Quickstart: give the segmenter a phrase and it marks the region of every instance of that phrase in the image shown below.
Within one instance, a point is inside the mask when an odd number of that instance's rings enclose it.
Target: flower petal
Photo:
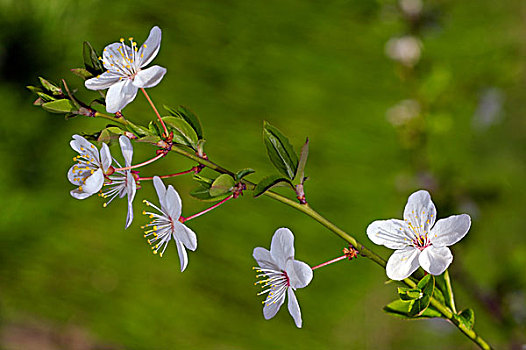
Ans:
[[[132,51],[130,47],[119,42],[117,43],[113,43],[106,46],[103,51],[103,64],[106,69],[115,74],[123,76],[127,76],[128,70],[124,68],[130,64],[126,58],[126,57],[131,58],[132,56]]]
[[[161,205],[161,209],[165,212],[166,212],[165,200],[166,196],[166,188],[163,182],[158,176],[154,176],[153,181],[154,186],[158,196],[160,205]]]
[[[419,262],[423,269],[429,273],[435,275],[439,275],[443,273],[451,263],[453,260],[453,256],[449,248],[445,247],[439,247],[429,246],[421,252],[419,258]]]
[[[177,191],[173,187],[172,185],[169,185],[165,196],[165,202],[167,213],[174,221],[179,219],[180,215],[181,217],[182,203],[180,197]]]
[[[187,253],[183,244],[183,243],[176,239],[175,242],[177,247],[180,263],[181,268],[181,272],[183,272],[186,268],[188,264],[188,258]]]
[[[107,93],[106,98],[106,109],[108,113],[115,113],[121,110],[128,104],[133,101],[138,91],[137,87],[133,85],[131,79],[123,79],[110,87]]]
[[[387,263],[386,268],[386,273],[389,278],[393,280],[402,280],[408,277],[419,267],[419,263],[418,256],[420,255],[420,251],[416,248],[411,246],[403,249],[397,250],[391,255]]]
[[[391,249],[401,249],[409,245],[414,235],[410,230],[406,222],[402,220],[391,219],[389,220],[378,220],[371,223],[367,228],[367,235],[372,242],[378,245],[383,245]]]
[[[109,148],[106,143],[102,143],[102,144],[100,152],[101,158],[100,156],[101,161],[102,169],[104,173],[107,171],[112,162],[112,157]]]
[[[424,235],[433,225],[436,218],[436,209],[434,204],[431,199],[430,194],[424,190],[415,192],[409,196],[408,201],[405,207],[403,216],[406,221],[411,224],[415,232]]]
[[[448,218],[438,220],[430,232],[429,236],[431,241],[434,246],[449,246],[454,244],[461,240],[466,235],[470,228],[471,222],[470,216],[466,214],[449,216]]]
[[[193,251],[195,251],[197,247],[197,238],[195,233],[189,228],[185,225],[177,221],[174,221],[174,234],[175,238],[183,243],[185,247]]]
[[[84,192],[88,193],[93,194],[97,192],[101,189],[103,185],[104,179],[103,171],[100,169],[98,169],[90,176],[86,179],[84,184],[82,186]]]
[[[294,258],[294,236],[292,232],[287,228],[279,228],[274,234],[272,239],[270,252],[274,260],[277,264],[280,270],[285,270],[287,260]]]
[[[285,270],[289,278],[290,284],[293,288],[302,288],[308,285],[311,281],[313,277],[313,272],[310,266],[303,262],[296,260],[291,259],[287,261]]]
[[[279,270],[279,268],[275,262],[274,261],[271,255],[269,250],[266,249],[261,247],[256,247],[253,252],[253,256],[256,261],[261,268],[265,268],[275,270]]]
[[[69,170],[67,176],[69,181],[73,184],[79,186],[83,184],[84,182],[80,172],[77,164],[74,164]]]
[[[264,307],[263,308],[263,314],[265,319],[268,320],[274,317],[277,313],[284,302],[285,297],[281,297],[277,302],[271,302],[265,303]]]
[[[302,321],[300,307],[294,292],[292,288],[288,288],[288,308],[289,312],[294,320],[297,327],[300,328],[302,327]]]
[[[156,56],[159,52],[162,34],[160,29],[158,26],[154,26],[151,30],[148,37],[145,42],[141,46],[138,52],[139,61],[140,63],[140,67],[143,67],[149,64]]]
[[[123,75],[119,75],[115,73],[111,72],[105,72],[100,75],[96,77],[89,79],[85,81],[85,88],[92,90],[101,90],[106,89],[118,82]]]
[[[89,155],[97,161],[95,162],[99,162],[99,153],[97,148],[83,137],[75,134],[72,141],[70,141],[70,145],[74,151],[75,150],[78,153],[82,155],[88,154]]]
[[[156,86],[162,79],[167,72],[166,68],[161,67],[157,65],[151,67],[144,70],[139,71],[136,75],[132,83],[139,88],[148,88]]]
[[[70,191],[71,196],[77,199],[84,199],[91,196],[92,194],[93,193],[88,193],[84,191],[80,191],[78,188]]]
[[[122,134],[119,138],[119,142],[121,149],[125,162],[125,167],[127,167],[131,166],[132,159],[133,153],[133,147],[129,138]]]
[[[130,226],[133,220],[133,202],[136,192],[136,183],[134,178],[131,172],[127,170],[126,179],[126,184],[128,203],[128,208],[125,229],[126,229]]]

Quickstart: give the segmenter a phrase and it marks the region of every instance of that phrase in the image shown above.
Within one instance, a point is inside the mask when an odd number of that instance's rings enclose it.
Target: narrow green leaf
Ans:
[[[413,300],[409,311],[409,316],[418,316],[422,314],[428,307],[430,303],[431,298],[433,294],[435,282],[433,275],[428,274],[421,279],[417,285],[417,288],[421,290],[422,295],[419,299]]]
[[[398,293],[401,300],[405,300],[406,301],[420,299],[423,295],[422,291],[421,290],[417,288],[413,289],[411,288],[399,287],[398,289]]]
[[[139,138],[150,135],[150,131],[147,129],[143,127],[132,123],[133,122],[128,121],[127,127],[128,131],[132,132],[133,133],[139,137]]]
[[[155,122],[151,121],[148,126],[148,128],[150,132],[152,135],[161,136],[163,132]]]
[[[91,72],[84,68],[73,68],[75,69],[71,69],[72,73],[81,78],[85,80],[89,79],[94,77],[94,76]]]
[[[59,87],[45,79],[41,77],[39,77],[39,79],[43,88],[54,95],[62,95],[62,91]]]
[[[196,181],[208,189],[210,188],[214,180],[207,177],[203,176],[199,174],[194,174],[192,179]]]
[[[43,91],[41,88],[33,86],[26,86],[26,88],[30,90],[32,92],[36,94],[40,92],[44,92]]]
[[[70,100],[66,99],[61,99],[53,101],[42,104],[42,108],[43,108],[47,111],[53,113],[71,113],[77,111],[76,107],[73,104]]]
[[[190,192],[190,195],[195,198],[202,201],[209,202],[214,201],[218,201],[224,199],[229,196],[229,193],[217,196],[211,196],[208,188],[201,186]]]
[[[473,328],[475,321],[475,315],[473,310],[471,309],[464,309],[459,315],[455,315],[455,319],[456,318],[463,324],[464,324],[466,328],[471,329]]]
[[[138,138],[134,141],[137,142],[141,142],[155,144],[160,141],[161,141],[161,138],[157,136],[153,135],[149,135]]]
[[[56,101],[57,99],[51,96],[50,96],[43,92],[37,92],[37,95],[45,102],[47,102]]]
[[[92,74],[96,76],[104,72],[104,69],[102,63],[99,59],[99,55],[97,53],[93,48],[89,42],[85,41],[83,44],[83,55],[85,68]]]
[[[409,311],[414,301],[403,301],[398,299],[390,303],[382,309],[387,313],[399,317],[406,319],[436,318],[442,316],[440,312],[432,306],[430,306],[423,311],[420,315],[416,316],[410,316]]]
[[[255,171],[255,170],[250,168],[246,168],[237,172],[235,176],[236,178],[236,180],[240,180],[244,177],[249,175],[256,172]]]
[[[257,184],[255,188],[253,193],[254,197],[257,197],[261,195],[273,187],[281,184],[285,184],[290,185],[293,189],[293,186],[290,181],[290,180],[279,175],[272,175],[264,178]]]
[[[192,127],[196,134],[199,139],[203,139],[203,135],[202,126],[200,121],[198,117],[192,111],[187,108],[183,106],[178,106],[178,108],[174,109],[166,105],[163,106],[172,116],[180,118],[184,120]]]
[[[170,132],[173,131],[174,135],[173,142],[181,145],[188,146],[197,151],[197,147],[198,139],[197,135],[192,127],[183,119],[175,117],[170,116],[162,118]]]
[[[265,145],[267,149],[267,153],[271,161],[276,168],[280,172],[291,180],[295,177],[298,167],[298,158],[296,153],[287,138],[276,128],[271,125],[267,122],[264,122],[264,137]]]
[[[217,196],[230,193],[235,184],[234,180],[230,175],[226,174],[222,174],[215,179],[210,188],[209,192],[211,197],[217,197]]]
[[[303,182],[305,175],[304,176],[304,171],[306,164],[308,156],[309,150],[309,140],[307,137],[306,141],[301,150],[299,162],[297,171],[294,183],[296,184],[300,184]]]

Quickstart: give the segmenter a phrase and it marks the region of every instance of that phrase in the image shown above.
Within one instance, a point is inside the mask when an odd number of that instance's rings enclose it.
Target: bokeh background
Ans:
[[[141,44],[154,24],[163,28],[162,48],[155,63],[168,68],[165,79],[149,93],[158,105],[187,105],[202,118],[209,158],[234,171],[248,166],[256,169],[253,182],[275,172],[267,158],[261,134],[263,120],[267,120],[287,134],[298,151],[307,136],[311,142],[306,188],[309,204],[369,246],[364,229],[374,219],[400,217],[408,195],[421,187],[431,191],[440,217],[465,211],[474,221],[469,235],[453,248],[455,260],[451,267],[459,308],[475,308],[477,330],[498,349],[520,349],[525,342],[526,304],[525,118],[526,84],[526,3],[515,0],[417,1],[313,1],[291,0],[270,1],[66,0],[1,0],[0,5],[0,199],[0,347],[4,349],[330,349],[474,349],[470,341],[443,320],[402,321],[384,313],[381,308],[396,297],[396,285],[386,283],[385,271],[364,258],[319,269],[309,287],[297,291],[305,327],[297,330],[285,308],[271,321],[263,320],[251,255],[254,246],[268,246],[274,230],[286,225],[296,234],[296,257],[312,266],[340,255],[344,242],[309,218],[268,198],[253,199],[249,193],[188,224],[198,233],[199,246],[182,274],[174,245],[162,259],[152,254],[140,230],[143,198],[157,200],[151,184],[145,183],[137,195],[134,225],[124,231],[126,203],[117,200],[105,209],[98,197],[80,201],[71,198],[66,173],[75,154],[68,144],[73,133],[95,132],[107,125],[104,120],[77,118],[68,121],[31,105],[35,98],[26,88],[42,76],[56,82],[64,77],[82,98],[95,98],[97,94],[83,90],[82,81],[68,70],[82,65],[82,42],[87,39],[98,50],[122,37],[133,36]],[[190,215],[208,206],[187,195],[195,186],[190,176],[169,181],[183,195],[183,215]],[[194,164],[173,154],[140,173],[145,176],[186,170]],[[127,117],[143,124],[155,117],[141,95],[125,109]],[[136,145],[135,161],[143,161],[153,153],[149,145]],[[375,246],[385,258],[391,251]]]

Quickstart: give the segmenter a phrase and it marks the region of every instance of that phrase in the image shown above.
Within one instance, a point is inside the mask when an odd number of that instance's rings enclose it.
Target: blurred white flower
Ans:
[[[401,101],[397,104],[387,110],[386,115],[388,122],[394,126],[400,126],[405,124],[412,119],[420,115],[421,109],[419,102],[415,100],[411,99]]]
[[[420,266],[430,274],[439,275],[443,273],[451,263],[453,259],[452,253],[448,247],[460,241],[467,233],[471,224],[470,216],[466,214],[456,215],[443,219],[438,220],[435,225],[436,209],[428,192],[423,189],[410,195],[404,210],[404,220],[391,219],[374,221],[367,227],[367,235],[375,244],[382,245],[395,250],[387,262],[386,271],[388,278],[395,280],[402,280],[408,277]]]
[[[103,198],[111,198],[104,204],[104,208],[116,197],[122,198],[127,195],[128,203],[128,208],[125,228],[129,227],[133,220],[133,209],[132,205],[136,192],[136,182],[132,172],[129,168],[125,170],[117,170],[111,175],[107,177],[107,181],[103,184],[107,188],[107,191],[100,194]],[[125,163],[125,168],[130,167],[131,165],[133,154],[133,147],[129,139],[125,135],[120,135],[119,142]],[[121,169],[121,165],[115,160],[116,165]]]
[[[498,88],[489,88],[482,92],[479,101],[477,109],[473,117],[473,127],[477,129],[486,129],[492,125],[499,123],[502,119],[503,116],[502,109],[505,96],[503,92]]]
[[[255,283],[261,284],[264,290],[257,295],[269,293],[264,302],[263,313],[266,320],[270,319],[275,316],[284,302],[287,294],[288,296],[288,308],[289,312],[293,318],[297,327],[301,329],[302,321],[300,307],[294,292],[298,288],[302,288],[308,285],[312,279],[313,275],[311,267],[305,263],[294,259],[294,234],[287,228],[280,228],[275,233],[272,239],[270,251],[261,247],[254,248],[253,256],[259,266],[254,268],[258,273],[257,277],[265,278]]]
[[[184,271],[188,263],[187,253],[185,248],[195,251],[197,247],[197,238],[195,233],[185,225],[179,221],[182,209],[182,203],[178,193],[170,184],[167,189],[159,177],[155,176],[152,180],[158,196],[161,208],[159,208],[146,200],[142,201],[147,205],[152,207],[157,210],[160,214],[144,211],[143,215],[149,215],[153,220],[142,228],[152,228],[144,232],[144,237],[153,237],[147,240],[150,245],[153,245],[152,249],[155,254],[160,251],[160,256],[162,257],[170,240],[173,238],[177,247],[181,267],[181,271]]]
[[[406,66],[411,67],[418,63],[420,59],[421,55],[422,44],[420,40],[413,36],[403,36],[405,37],[392,38],[386,43],[385,50],[386,55],[390,58],[401,63]]]
[[[69,169],[68,174],[68,178],[71,183],[80,186],[76,189],[69,192],[74,198],[81,199],[87,198],[97,192],[102,188],[104,181],[104,176],[111,164],[111,155],[107,145],[103,143],[99,154],[99,150],[91,143],[81,136],[77,135],[73,135],[73,139],[70,143],[71,148],[80,154],[72,159],[78,163]]]
[[[404,14],[405,14],[411,17],[415,17],[421,14],[423,7],[423,1],[421,0],[400,0],[399,5]]]
[[[120,43],[113,43],[105,47],[103,53],[102,62],[107,71],[96,77],[88,80],[85,83],[86,88],[93,90],[98,90],[109,89],[106,96],[106,110],[110,113],[115,113],[121,110],[128,104],[133,101],[139,88],[149,88],[157,85],[166,73],[166,69],[156,65],[146,69],[142,69],[154,59],[159,51],[161,40],[161,31],[159,27],[155,26],[151,30],[147,40],[137,49],[137,43],[133,41],[133,38],[129,38],[131,47],[124,44],[124,39],[120,38]]]

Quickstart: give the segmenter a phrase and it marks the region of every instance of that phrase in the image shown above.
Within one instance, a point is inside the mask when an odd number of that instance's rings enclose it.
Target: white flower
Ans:
[[[96,77],[88,80],[85,83],[86,88],[93,90],[101,90],[109,88],[106,97],[106,110],[110,113],[115,113],[121,110],[128,104],[133,101],[139,88],[149,88],[157,85],[166,73],[166,69],[156,65],[146,69],[141,69],[152,61],[156,56],[160,48],[161,36],[161,29],[156,26],[152,28],[148,37],[144,44],[137,48],[137,43],[133,41],[133,38],[129,38],[131,47],[124,44],[124,39],[121,38],[120,43],[113,43],[105,47],[103,53],[102,62],[107,71]]]
[[[409,67],[412,67],[417,64],[421,57],[422,45],[421,41],[417,37],[411,36],[405,36],[401,37],[392,38],[386,43],[385,48],[386,55],[390,58],[401,63],[402,64]]]
[[[68,174],[68,178],[71,183],[79,186],[78,189],[70,191],[71,195],[75,198],[80,199],[86,198],[97,192],[102,188],[104,181],[104,175],[111,164],[111,155],[108,146],[103,142],[99,155],[99,150],[91,143],[87,141],[84,137],[77,135],[73,135],[73,139],[70,143],[71,147],[80,155],[72,159],[78,163],[70,168]]]
[[[453,259],[452,253],[448,247],[460,241],[467,233],[471,224],[470,216],[466,214],[454,215],[447,218],[438,220],[435,225],[436,209],[428,192],[423,189],[410,195],[403,214],[404,220],[391,219],[374,221],[367,227],[367,235],[375,244],[382,245],[395,250],[387,262],[386,271],[388,278],[395,280],[401,280],[407,278],[420,266],[430,274],[439,275],[443,273],[451,263]]]
[[[127,169],[128,170],[117,170],[111,175],[107,177],[107,181],[104,185],[109,189],[99,195],[105,198],[111,197],[104,205],[105,208],[117,195],[119,198],[128,197],[128,210],[125,228],[129,227],[133,220],[133,209],[132,205],[136,192],[136,182],[131,170]],[[131,165],[133,153],[133,147],[128,137],[121,135],[119,139],[119,142],[125,163],[125,168],[130,167]],[[115,160],[115,162],[120,169],[121,165]]]
[[[159,208],[148,201],[144,200],[145,204],[154,208],[161,213],[159,214],[143,211],[143,215],[149,215],[153,220],[142,228],[152,227],[145,232],[144,237],[154,236],[147,242],[154,247],[152,248],[155,255],[159,250],[161,258],[172,236],[176,244],[179,256],[181,267],[181,271],[184,271],[188,263],[188,258],[185,248],[195,251],[197,247],[197,238],[195,233],[180,221],[182,206],[181,200],[176,190],[170,184],[167,189],[161,179],[156,175],[153,180],[154,186],[158,195],[161,208]]]
[[[298,328],[302,327],[301,311],[296,297],[294,293],[295,289],[307,286],[313,278],[313,272],[310,266],[303,262],[294,259],[294,237],[292,232],[287,228],[279,228],[275,233],[272,239],[270,251],[261,247],[254,248],[253,256],[260,267],[254,268],[259,273],[256,277],[261,277],[265,279],[255,283],[262,284],[262,288],[268,288],[259,294],[269,293],[264,302],[263,313],[266,320],[270,319],[276,315],[288,294],[288,309]]]

